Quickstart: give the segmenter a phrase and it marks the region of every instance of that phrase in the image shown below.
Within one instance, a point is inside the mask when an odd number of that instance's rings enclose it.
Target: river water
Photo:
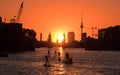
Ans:
[[[51,67],[46,67],[42,65],[45,63],[45,54],[46,56],[48,52],[48,48],[37,48],[36,51],[31,52],[17,53],[9,54],[7,58],[3,57],[0,57],[0,75],[120,75],[120,52],[108,51],[85,51],[84,49],[80,48],[67,48],[58,47],[49,49],[50,51],[50,55],[49,60]],[[57,54],[59,51],[61,55],[60,55],[63,60],[66,52],[69,53],[69,54],[72,59],[74,63],[70,65],[71,64],[67,64],[59,63],[58,61]],[[56,54],[55,52],[56,50]]]

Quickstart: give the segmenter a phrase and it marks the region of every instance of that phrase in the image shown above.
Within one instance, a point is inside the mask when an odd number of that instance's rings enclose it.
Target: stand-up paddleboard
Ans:
[[[48,64],[44,64],[41,66],[48,67],[55,67],[52,65]]]

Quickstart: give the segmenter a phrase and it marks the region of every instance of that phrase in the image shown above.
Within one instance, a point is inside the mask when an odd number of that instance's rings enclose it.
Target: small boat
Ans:
[[[63,61],[64,64],[72,64],[73,63],[72,58],[69,57],[69,53],[65,53],[65,59]]]
[[[67,64],[72,64],[73,63],[72,58],[69,58],[62,61],[64,62],[62,63]]]
[[[8,57],[8,54],[4,53],[0,53],[0,57]]]

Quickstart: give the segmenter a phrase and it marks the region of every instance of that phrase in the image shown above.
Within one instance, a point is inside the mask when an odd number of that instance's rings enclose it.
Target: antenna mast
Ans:
[[[83,29],[83,14],[81,12],[81,26],[80,24],[81,32],[81,39],[82,41],[82,37]]]

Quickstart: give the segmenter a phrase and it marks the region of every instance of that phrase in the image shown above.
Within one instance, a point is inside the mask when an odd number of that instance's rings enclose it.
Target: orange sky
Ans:
[[[10,19],[17,15],[18,10],[21,2],[22,1],[24,2],[24,6],[22,14],[20,20],[23,24],[23,27],[26,28],[34,29],[37,33],[37,37],[39,40],[39,33],[42,32],[43,34],[43,40],[46,40],[49,32],[51,32],[54,43],[55,42],[58,36],[63,33],[67,34],[68,31],[74,31],[76,35],[75,39],[78,40],[80,40],[80,29],[81,15],[81,11],[83,14],[84,28],[84,32],[86,32],[88,33],[86,34],[91,36],[91,27],[94,26],[95,26],[100,29],[101,28],[120,24],[120,0],[0,0],[0,16],[2,16],[4,22],[5,17],[6,18],[8,23]]]

